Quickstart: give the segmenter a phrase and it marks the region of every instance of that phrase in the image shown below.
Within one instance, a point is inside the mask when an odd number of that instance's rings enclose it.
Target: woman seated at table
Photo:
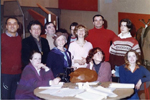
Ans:
[[[52,72],[48,67],[41,63],[41,53],[37,52],[34,52],[30,58],[30,64],[27,65],[24,69],[22,73],[22,75],[19,83],[17,89],[15,97],[17,99],[37,99],[39,98],[35,96],[33,92],[35,88],[39,87],[40,86],[47,86],[51,85],[58,84],[60,80],[60,78],[56,78],[54,79]]]
[[[72,67],[75,69],[81,68],[85,68],[87,66],[86,59],[87,56],[90,49],[94,48],[93,47],[91,43],[85,40],[85,38],[88,34],[88,31],[86,27],[82,25],[77,25],[74,30],[74,33],[77,38],[77,40],[71,43],[69,47],[69,51],[71,52],[72,63]]]
[[[97,81],[102,82],[108,82],[112,80],[111,77],[111,67],[109,62],[105,62],[104,59],[104,54],[102,50],[98,47],[94,48],[90,50],[88,55],[86,59],[86,61],[88,64],[87,68],[92,69],[90,70],[95,70],[97,72],[98,76],[98,77]]]
[[[47,60],[47,64],[46,64],[50,69],[51,67],[51,69],[53,73],[54,77],[56,77],[60,75],[60,73],[65,73],[66,69],[69,67],[71,67],[71,55],[69,51],[65,48],[64,49],[64,45],[67,43],[67,39],[68,35],[64,33],[58,32],[55,34],[54,41],[54,45],[57,47],[55,47],[49,52]]]
[[[145,82],[150,81],[150,73],[145,67],[141,66],[138,57],[139,59],[139,56],[137,52],[133,50],[131,50],[127,52],[125,56],[125,64],[119,67],[120,83],[131,83],[135,84],[135,90],[133,95],[132,95],[128,98],[126,99],[139,99],[138,94],[138,92],[137,94],[138,90],[143,82]]]

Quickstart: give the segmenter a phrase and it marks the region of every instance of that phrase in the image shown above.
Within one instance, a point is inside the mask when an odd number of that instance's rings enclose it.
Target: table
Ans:
[[[37,88],[34,90],[34,94],[38,97],[42,98],[43,99],[52,100],[50,99],[57,100],[55,99],[59,100],[57,99],[62,100],[82,100],[74,97],[60,97],[56,96],[58,97],[54,96],[53,96],[49,94],[41,94],[40,92],[46,89],[41,89]],[[107,99],[114,99],[115,100],[127,97],[133,94],[134,90],[130,88],[129,89],[123,88],[119,88],[121,89],[115,89],[113,92],[117,94],[119,96],[115,97],[107,97]],[[63,87],[61,88],[67,88],[67,87],[71,88],[75,88],[76,84],[74,83],[64,83]],[[108,87],[111,82],[104,82],[100,84],[100,85],[104,87]]]

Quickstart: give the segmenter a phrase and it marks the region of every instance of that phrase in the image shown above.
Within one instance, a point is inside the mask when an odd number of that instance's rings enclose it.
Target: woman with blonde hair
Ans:
[[[140,64],[139,60],[139,56],[137,52],[135,50],[131,50],[127,52],[125,56],[125,64],[119,67],[120,83],[131,83],[135,84],[134,94],[132,95],[128,98],[126,99],[139,99],[138,94],[139,93],[137,93],[140,88],[141,84],[144,82],[150,81],[150,73],[146,68],[141,65]]]
[[[86,59],[87,56],[90,49],[94,48],[93,47],[91,43],[85,40],[85,38],[88,34],[88,30],[87,29],[84,25],[77,25],[74,30],[74,33],[77,38],[77,40],[71,43],[68,50],[71,52],[72,63],[72,67],[75,69],[80,68],[85,68],[87,66]]]

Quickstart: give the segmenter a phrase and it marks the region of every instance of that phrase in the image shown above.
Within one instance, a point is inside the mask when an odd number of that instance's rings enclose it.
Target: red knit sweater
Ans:
[[[110,48],[110,61],[109,61],[111,65],[112,69],[115,69],[115,66],[120,66],[124,64],[125,62],[124,57],[127,52],[127,51],[131,50],[135,50],[136,52],[140,54],[141,53],[139,45],[136,39],[133,38],[133,37],[122,39],[118,37],[116,37],[113,42]]]
[[[109,49],[111,41],[113,41],[114,38],[118,36],[112,31],[107,29],[103,29],[105,28],[103,27],[100,29],[92,28],[94,29],[89,30],[89,34],[86,38],[86,40],[92,43],[93,47],[93,48],[98,47],[100,47],[103,51],[105,54],[105,61],[109,61]]]
[[[20,74],[21,72],[21,38],[20,36],[14,37],[10,37],[5,34],[2,34],[1,37],[1,54],[2,64],[1,66],[2,70],[2,74]]]

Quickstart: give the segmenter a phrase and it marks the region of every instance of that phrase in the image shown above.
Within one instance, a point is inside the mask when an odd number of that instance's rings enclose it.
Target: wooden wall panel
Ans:
[[[91,11],[98,11],[98,0],[59,0],[58,3],[58,5],[60,9],[75,10]]]

